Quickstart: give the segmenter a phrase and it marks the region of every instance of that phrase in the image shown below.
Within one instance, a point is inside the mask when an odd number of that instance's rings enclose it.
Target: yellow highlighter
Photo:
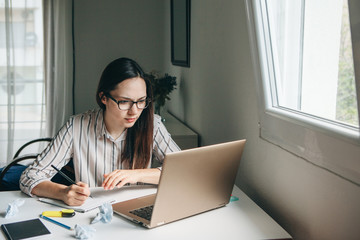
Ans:
[[[75,215],[75,211],[72,209],[63,209],[60,211],[46,211],[42,212],[42,215],[48,217],[73,217]]]

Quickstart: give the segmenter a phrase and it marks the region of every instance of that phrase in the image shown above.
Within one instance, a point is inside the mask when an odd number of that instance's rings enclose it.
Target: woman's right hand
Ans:
[[[31,193],[39,197],[44,197],[61,200],[70,206],[81,206],[90,195],[90,190],[87,183],[79,182],[75,185],[68,186],[56,183],[49,181],[43,181],[37,185],[33,188]]]
[[[75,185],[75,184],[69,186],[64,189],[64,192],[62,200],[64,202],[68,205],[71,206],[79,206],[83,204],[90,195],[90,190],[87,183],[79,182]]]

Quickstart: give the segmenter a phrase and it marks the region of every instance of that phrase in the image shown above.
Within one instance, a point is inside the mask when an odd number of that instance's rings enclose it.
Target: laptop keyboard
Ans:
[[[135,215],[145,219],[149,221],[150,221],[153,209],[153,205],[151,206],[149,206],[137,209],[131,211],[129,212]]]

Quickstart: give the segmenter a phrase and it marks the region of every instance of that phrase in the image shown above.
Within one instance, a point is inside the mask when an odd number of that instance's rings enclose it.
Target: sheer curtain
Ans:
[[[45,120],[44,107],[43,49],[42,5],[41,0],[27,1],[21,1],[1,0],[0,5],[0,95],[0,165],[3,166],[6,162],[12,158],[14,151],[27,141],[41,136]]]
[[[39,137],[48,136],[52,137],[72,113],[72,84],[73,80],[72,37],[72,0],[18,0],[14,1],[8,0],[0,0],[0,168],[11,160],[14,153],[19,147],[28,141]],[[40,146],[33,146],[28,152],[38,152]]]
[[[73,53],[72,30],[72,0],[43,0],[44,10],[44,24],[45,66],[46,100],[47,104],[46,113],[47,111],[46,120],[47,120],[46,131],[47,136],[53,137],[55,134],[73,112],[73,98],[72,94],[73,82]]]

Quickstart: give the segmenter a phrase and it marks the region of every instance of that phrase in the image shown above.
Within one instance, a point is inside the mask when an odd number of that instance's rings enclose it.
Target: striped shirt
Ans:
[[[126,169],[121,160],[121,154],[123,150],[127,132],[127,129],[122,133],[120,137],[114,140],[106,129],[103,117],[103,110],[98,109],[71,117],[55,136],[53,140],[31,165],[24,171],[20,179],[20,187],[22,191],[31,196],[31,191],[35,186],[43,181],[50,180],[57,172],[50,166],[53,165],[60,169],[64,166],[73,158],[76,182],[80,181],[86,183],[91,187],[101,186],[103,179],[103,174],[112,172],[117,169]],[[172,139],[158,115],[154,115],[154,138],[152,154],[152,158],[149,163],[148,169],[154,164],[161,165],[166,153],[180,151],[180,149]]]

